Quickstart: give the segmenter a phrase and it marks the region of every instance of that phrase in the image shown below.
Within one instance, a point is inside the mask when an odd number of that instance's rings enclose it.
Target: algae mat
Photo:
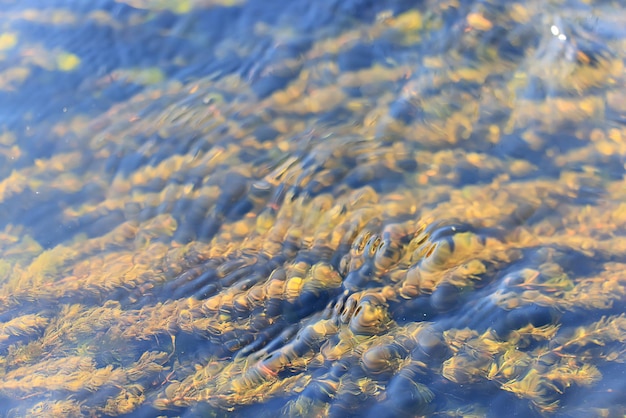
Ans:
[[[617,1],[310,1],[127,0],[90,2],[1,0],[0,17],[0,416],[399,416],[623,416],[626,412],[626,179],[626,13]]]

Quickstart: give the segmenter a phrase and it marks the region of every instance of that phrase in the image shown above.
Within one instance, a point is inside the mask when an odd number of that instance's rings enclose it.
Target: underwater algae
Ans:
[[[625,60],[626,33],[618,28],[626,15],[611,2],[551,2],[548,16],[542,2],[513,3],[448,1],[403,8],[393,2],[372,19],[335,28],[320,26],[311,39],[300,39],[295,28],[256,24],[255,34],[272,39],[270,51],[246,73],[224,71],[197,78],[170,79],[154,69],[115,68],[105,75],[82,75],[86,91],[95,97],[120,82],[146,86],[102,112],[32,125],[32,130],[61,138],[53,154],[31,158],[20,132],[7,131],[1,136],[0,201],[0,414],[8,416],[221,416],[225,415],[350,416],[498,416],[505,411],[527,416],[623,416],[626,333],[626,189]],[[26,88],[32,66],[71,73],[87,63],[58,49],[33,64],[32,54],[22,54],[3,89]],[[164,9],[189,14],[213,5],[190,2],[180,6],[137,1],[128,4],[151,12],[123,22],[104,12],[89,12],[90,20],[118,29],[147,22]],[[254,40],[225,37],[215,47],[217,58],[232,51],[244,57],[256,48]],[[0,36],[0,49],[22,47],[20,33]],[[55,24],[78,22],[80,18],[58,12]],[[30,22],[47,17],[25,14]],[[589,23],[590,12],[602,28]]]

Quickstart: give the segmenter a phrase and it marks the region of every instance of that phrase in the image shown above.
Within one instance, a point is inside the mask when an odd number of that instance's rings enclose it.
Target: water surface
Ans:
[[[626,15],[618,1],[288,1],[0,1],[0,416],[504,416],[621,416],[625,414],[626,292],[626,72]]]

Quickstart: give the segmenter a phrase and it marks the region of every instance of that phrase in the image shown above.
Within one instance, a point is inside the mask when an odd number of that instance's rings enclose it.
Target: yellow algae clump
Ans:
[[[422,17],[421,13],[416,10],[411,10],[397,16],[396,18],[391,21],[391,26],[404,32],[408,32],[415,31],[421,29],[423,24]]]
[[[129,82],[145,85],[152,85],[160,83],[165,79],[165,75],[162,70],[156,67],[150,68],[136,68],[128,70],[116,70],[112,76],[116,78],[125,80]]]
[[[191,0],[119,0],[115,0],[118,2],[127,4],[137,8],[157,11],[164,10],[169,10],[175,13],[182,14],[190,12],[195,2]]]
[[[482,31],[488,31],[493,27],[493,23],[486,18],[480,13],[470,13],[467,17],[467,21],[469,26],[475,29]]]
[[[18,38],[16,34],[11,32],[6,32],[1,34],[0,35],[0,51],[10,49],[14,47],[17,44]]]
[[[20,85],[27,79],[30,74],[30,69],[27,67],[23,67],[20,66],[16,67],[9,68],[2,72],[0,72],[0,90],[11,91],[15,91],[19,85]]]
[[[419,42],[420,38],[420,32],[423,27],[423,18],[421,13],[417,10],[411,10],[397,16],[396,18],[390,19],[387,23],[393,29],[398,31],[401,36],[401,43],[408,45]]]
[[[8,131],[1,134],[0,135],[0,145],[9,146],[14,144],[16,140],[16,135],[12,132]]]
[[[80,64],[80,59],[77,55],[70,53],[66,52],[62,52],[56,56],[56,65],[59,70],[64,71],[71,71],[77,68]]]
[[[521,23],[525,23],[529,21],[531,16],[529,11],[520,3],[513,3],[511,6],[511,10],[510,14],[512,19],[516,22]]]

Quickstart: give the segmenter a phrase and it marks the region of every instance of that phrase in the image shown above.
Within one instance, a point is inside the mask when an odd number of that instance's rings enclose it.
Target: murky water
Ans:
[[[72,1],[0,0],[0,416],[228,416],[623,416],[626,411],[626,85],[626,13],[619,1],[299,1],[168,0]]]

